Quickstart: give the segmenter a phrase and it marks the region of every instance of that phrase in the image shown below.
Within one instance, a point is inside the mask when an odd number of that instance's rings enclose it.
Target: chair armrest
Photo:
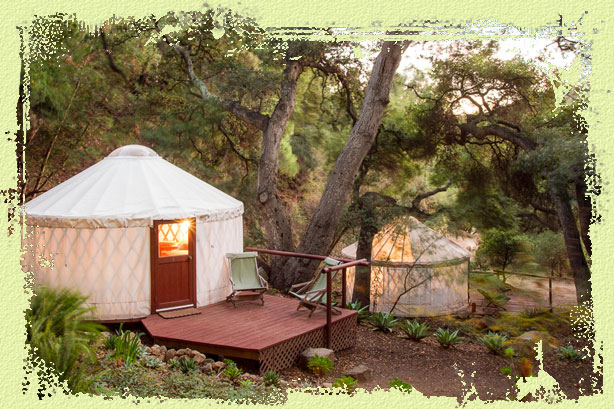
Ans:
[[[293,290],[294,288],[298,288],[300,289],[296,292],[300,292],[300,291],[305,289],[310,283],[311,285],[311,281],[306,282],[300,283],[291,286],[290,289],[291,290]]]

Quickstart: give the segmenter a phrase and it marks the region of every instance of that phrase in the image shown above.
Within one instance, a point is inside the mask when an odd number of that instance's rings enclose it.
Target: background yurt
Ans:
[[[441,234],[431,229],[412,217],[405,217],[385,226],[375,235],[372,245],[370,296],[372,312],[390,312],[394,305],[394,316],[414,317],[447,315],[468,307],[468,273],[471,253]],[[355,259],[358,243],[354,242],[341,251],[343,257]],[[348,272],[348,303],[353,292],[355,271],[352,267]]]
[[[150,148],[137,145],[128,145],[115,150],[104,159],[25,204],[26,224],[23,265],[24,271],[33,273],[34,285],[74,289],[87,296],[89,305],[96,307],[95,318],[102,321],[141,319],[153,312],[191,306],[201,306],[223,300],[231,291],[226,253],[243,251],[242,203],[163,159]]]

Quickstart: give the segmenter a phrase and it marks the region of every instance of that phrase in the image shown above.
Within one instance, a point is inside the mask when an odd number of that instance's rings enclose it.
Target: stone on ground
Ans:
[[[361,364],[361,365],[356,366],[345,372],[345,376],[350,376],[355,379],[359,382],[365,382],[371,379],[372,370],[365,365]]]
[[[326,348],[308,348],[301,353],[299,360],[298,366],[303,369],[307,369],[307,363],[316,355],[330,359],[332,361],[334,361],[334,351]]]

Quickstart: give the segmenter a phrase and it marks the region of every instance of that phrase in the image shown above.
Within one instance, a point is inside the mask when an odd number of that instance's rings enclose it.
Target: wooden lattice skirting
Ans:
[[[296,364],[300,355],[306,348],[326,347],[326,332],[325,327],[322,327],[265,349],[260,351],[259,360],[259,371],[262,374],[269,370],[278,371],[288,368]],[[332,323],[331,332],[331,347],[334,351],[338,351],[352,347],[355,343],[357,323],[357,315],[353,314],[349,316]]]

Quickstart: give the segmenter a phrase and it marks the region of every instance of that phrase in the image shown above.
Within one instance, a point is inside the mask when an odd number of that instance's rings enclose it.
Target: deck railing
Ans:
[[[360,265],[369,267],[370,263],[365,259],[357,260],[352,260],[344,258],[330,257],[344,263],[335,266],[322,269],[319,274],[326,274],[327,278],[326,293],[326,336],[327,348],[331,348],[332,341],[331,337],[332,315],[332,272],[342,270],[342,296],[341,309],[346,307],[347,268]],[[325,256],[302,253],[247,247],[245,251],[252,251],[260,253],[280,256],[311,259],[316,260],[325,260]]]

